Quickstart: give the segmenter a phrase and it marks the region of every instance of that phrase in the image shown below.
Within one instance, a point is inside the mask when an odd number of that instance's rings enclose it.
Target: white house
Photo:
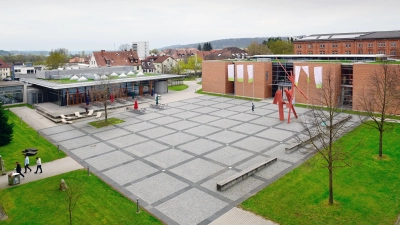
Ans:
[[[7,77],[10,77],[11,75],[11,67],[6,63],[0,59],[0,78],[3,79]]]

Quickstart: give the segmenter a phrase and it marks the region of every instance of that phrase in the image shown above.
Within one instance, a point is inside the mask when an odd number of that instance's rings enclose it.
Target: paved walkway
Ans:
[[[32,172],[22,173],[26,176],[23,179],[21,175],[20,185],[31,182],[61,174],[84,168],[83,167],[83,166],[78,163],[70,157],[66,157],[61,159],[60,159],[42,164],[43,173],[33,174],[36,170],[36,166],[34,165],[30,166],[32,170]],[[0,189],[3,189],[11,186],[8,185],[8,177],[9,176],[5,175],[4,176],[0,176]],[[14,171],[8,171],[7,174],[8,174]],[[24,168],[22,168],[22,172],[24,172]]]
[[[209,224],[210,225],[277,225],[277,223],[267,220],[262,217],[252,213],[236,207],[234,207],[229,211]]]
[[[36,110],[23,106],[25,107],[21,107],[11,108],[9,109],[19,117],[23,119],[23,121],[36,130],[38,130],[50,127],[56,126],[58,125],[54,123],[35,111]]]

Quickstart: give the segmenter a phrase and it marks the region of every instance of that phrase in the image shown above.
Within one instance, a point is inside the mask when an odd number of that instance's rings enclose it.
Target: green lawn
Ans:
[[[350,154],[349,161],[351,167],[335,169],[333,181],[334,185],[334,206],[328,206],[328,170],[322,167],[323,162],[320,156],[316,155],[306,162],[242,203],[241,207],[281,224],[390,224],[394,224],[400,211],[400,152],[398,146],[398,142],[400,135],[400,124],[393,124],[394,128],[385,134],[383,150],[385,157],[381,160],[377,159],[378,151],[378,132],[363,124],[339,140],[344,146],[357,146]]]
[[[107,122],[104,120],[89,122],[88,124],[97,128],[99,128],[111,125],[119,124],[125,122],[125,121],[120,119],[114,118],[109,118],[108,117]]]
[[[226,95],[222,94],[214,93],[203,92],[202,89],[200,89],[195,92],[198,94],[203,94],[213,96],[215,96],[229,98],[234,98],[234,96],[232,95]],[[257,102],[260,101],[261,101],[261,99],[244,97],[236,96],[236,99],[239,99],[251,101],[253,100]]]
[[[180,91],[184,90],[188,88],[188,85],[184,84],[182,84],[180,85],[168,86],[168,90],[176,91]]]
[[[6,170],[14,170],[16,161],[23,162],[24,158],[22,154],[22,150],[29,148],[36,148],[39,150],[37,156],[41,158],[42,163],[65,157],[67,155],[61,150],[59,154],[56,146],[55,146],[44,138],[40,136],[38,138],[37,132],[23,121],[20,124],[20,118],[16,115],[10,111],[6,110],[4,111],[8,114],[9,122],[14,122],[13,135],[13,139],[11,143],[5,146],[0,146],[0,154],[5,162]],[[35,165],[35,156],[30,157],[30,158],[30,165]],[[33,110],[32,113],[36,113]]]
[[[113,189],[94,175],[87,176],[87,171],[83,170],[79,170],[64,174],[17,186],[2,190],[0,190],[0,202],[8,215],[9,218],[5,221],[0,221],[0,224],[65,224],[69,224],[69,213],[67,209],[66,192],[60,191],[59,188],[60,180],[64,179],[68,187],[78,182],[82,184],[82,196],[78,201],[77,206],[73,212],[73,224],[138,224],[143,225],[162,224],[157,218],[142,210],[136,214],[136,204],[126,198],[121,194]]]

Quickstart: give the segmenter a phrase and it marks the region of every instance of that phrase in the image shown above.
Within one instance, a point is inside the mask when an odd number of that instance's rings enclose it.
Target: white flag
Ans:
[[[295,84],[298,85],[299,78],[300,76],[301,66],[295,66]]]
[[[228,67],[228,81],[234,81],[234,64],[229,64]]]
[[[244,73],[244,69],[243,65],[237,65],[237,81],[239,82],[243,82]]]
[[[253,65],[247,65],[248,79],[248,83],[252,83],[254,78],[252,77],[254,77],[253,72]]]
[[[309,75],[309,67],[307,66],[302,66],[302,68],[305,72],[307,75],[307,81],[310,82]]]
[[[316,88],[322,88],[322,67],[314,67],[314,74],[316,86]]]

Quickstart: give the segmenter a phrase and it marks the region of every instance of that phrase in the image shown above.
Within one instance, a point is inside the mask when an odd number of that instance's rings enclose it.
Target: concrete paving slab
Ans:
[[[117,127],[120,127],[133,132],[137,132],[141,131],[146,130],[157,127],[158,126],[149,122],[140,122],[138,123],[132,124],[127,126],[123,124],[117,125]]]
[[[246,134],[252,134],[257,133],[265,129],[267,127],[254,124],[246,123],[244,123],[230,128],[229,129],[229,130],[238,132]]]
[[[166,169],[179,163],[187,160],[193,158],[193,156],[191,155],[175,149],[168,149],[168,150],[160,152],[161,153],[154,154],[144,159],[155,164],[162,168]]]
[[[220,131],[221,129],[218,128],[205,125],[201,125],[187,130],[185,130],[185,133],[189,133],[194,135],[204,137],[210,134]]]
[[[194,117],[190,118],[189,120],[200,123],[208,123],[212,121],[218,120],[219,118],[219,117],[208,115],[200,115],[202,116]]]
[[[224,130],[218,133],[207,136],[206,138],[210,139],[224,143],[226,143],[228,144],[238,140],[244,138],[246,135],[235,132]]]
[[[209,125],[225,129],[235,126],[242,123],[241,121],[238,121],[230,119],[219,119],[219,120],[209,123]]]
[[[172,129],[179,130],[183,130],[194,127],[201,125],[198,123],[193,122],[184,120],[185,121],[180,121],[166,125],[168,127]]]
[[[174,168],[170,170],[170,172],[174,173],[184,178],[193,182],[197,182],[209,176],[218,172],[223,169],[225,168],[221,166],[199,158],[197,158],[184,164]]]
[[[186,105],[180,106],[177,108],[185,110],[191,110],[201,108],[204,106],[192,104],[188,104]]]
[[[66,140],[75,138],[85,136],[87,135],[85,134],[80,131],[75,130],[72,130],[61,133],[59,133],[52,135],[50,135],[48,136],[56,142],[60,142]]]
[[[277,141],[282,141],[290,137],[295,137],[295,134],[292,132],[281,130],[273,128],[271,128],[256,134],[256,136],[263,137],[261,138],[266,138]]]
[[[100,132],[93,134],[93,136],[98,138],[104,140],[112,139],[124,136],[129,134],[131,133],[122,129],[117,128],[115,129],[108,130],[106,131]]]
[[[120,148],[126,147],[131,145],[138,144],[140,143],[149,140],[146,138],[144,138],[135,134],[132,134],[128,135],[121,137],[109,140],[108,139],[108,143],[112,144]]]
[[[272,221],[264,219],[264,218],[255,214],[236,207],[235,207],[217,219],[211,222],[209,225],[262,225],[278,225],[278,224]]]
[[[133,154],[140,157],[144,157],[151,154],[164,150],[170,148],[167,146],[154,141],[147,141],[139,144],[134,145],[124,148],[124,150]]]
[[[71,126],[67,126],[59,125],[58,126],[54,126],[49,128],[45,128],[40,130],[40,133],[42,133],[46,135],[50,135],[64,132],[72,130],[76,129],[75,128]]]
[[[150,122],[161,125],[163,125],[176,122],[181,120],[179,119],[174,117],[168,116],[164,116],[162,117],[150,120]]]
[[[163,142],[171,146],[176,146],[183,143],[191,141],[198,138],[194,136],[180,132],[177,133],[174,133],[157,139],[158,141]]]
[[[237,112],[226,110],[220,110],[218,111],[217,111],[209,113],[211,115],[217,116],[220,117],[224,117],[222,118],[230,116],[237,114]]]
[[[237,106],[234,104],[229,104],[225,102],[223,102],[221,103],[213,104],[213,108],[224,109],[225,109]]]
[[[145,163],[136,160],[127,164],[124,164],[120,166],[118,166],[104,172],[102,173],[107,176],[112,180],[121,185],[131,182],[138,179],[159,171],[156,168],[152,167]],[[119,174],[129,174],[129,176],[122,176]]]
[[[72,150],[77,148],[93,144],[98,142],[98,140],[92,137],[88,136],[82,136],[84,137],[79,137],[75,138],[72,140],[68,140],[62,141],[57,144],[59,144],[63,147],[68,150]]]
[[[157,127],[143,131],[138,132],[138,134],[145,136],[148,138],[156,138],[167,135],[173,133],[178,132],[176,131],[168,128],[162,127],[155,126]]]
[[[204,156],[205,157],[221,163],[226,165],[227,167],[232,166],[238,162],[243,160],[253,155],[252,153],[246,152],[230,146],[228,146],[212,152]]]
[[[232,144],[233,146],[238,147],[255,152],[261,152],[265,151],[272,146],[278,143],[279,142],[252,136],[251,136],[239,141]]]
[[[85,159],[94,156],[101,155],[101,154],[115,150],[115,148],[106,144],[102,142],[97,142],[99,143],[96,143],[82,147],[79,148],[71,151],[74,154],[80,158]]]
[[[199,116],[202,114],[198,113],[189,111],[184,111],[186,112],[178,113],[171,116],[176,117],[182,119],[187,119],[193,117]]]
[[[182,225],[188,225],[197,224],[214,214],[215,211],[218,211],[228,205],[228,204],[216,198],[197,189],[193,188],[188,191],[156,207],[156,209],[161,211],[168,216]],[[187,203],[184,205],[179,203],[183,201]]]
[[[105,154],[88,159],[85,161],[95,168],[100,171],[101,170],[107,169],[114,166],[119,165],[126,162],[134,160],[134,158],[120,151],[114,151]]]
[[[189,152],[196,153],[194,154],[200,155],[220,147],[225,146],[225,145],[212,141],[204,139],[197,139],[195,140],[190,142],[186,144],[182,145],[179,146],[179,149],[183,149]]]
[[[189,186],[189,185],[165,173],[160,173],[153,176],[147,178],[139,182],[133,184],[125,188],[132,193],[136,195],[141,199],[150,204],[151,204],[173,194],[182,189]]]
[[[235,105],[235,106],[227,108],[224,109],[237,112],[243,112],[252,113],[252,110],[251,105],[247,106],[239,105]]]

